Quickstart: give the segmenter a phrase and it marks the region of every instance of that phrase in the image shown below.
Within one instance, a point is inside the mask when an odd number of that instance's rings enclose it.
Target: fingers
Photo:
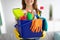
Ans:
[[[37,31],[34,32],[38,32],[38,28],[34,29]]]
[[[39,32],[43,30],[39,27],[32,26],[31,28],[30,28],[32,32]]]
[[[40,28],[38,26],[38,32],[40,32]]]
[[[35,30],[35,29],[36,28],[32,27],[30,28],[33,33]]]
[[[41,31],[41,27],[40,29],[39,27],[35,29],[37,31],[35,32],[40,32]]]

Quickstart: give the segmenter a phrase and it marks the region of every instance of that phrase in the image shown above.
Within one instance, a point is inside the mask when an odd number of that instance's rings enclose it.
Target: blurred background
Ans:
[[[37,0],[38,8],[38,9],[42,11],[41,17],[43,17],[47,19],[48,25],[48,29],[46,37],[43,39],[40,40],[60,40],[59,38],[60,36],[60,4],[59,6],[60,0]],[[23,0],[0,0],[0,40],[17,40],[15,36],[13,31],[14,29],[14,25],[16,22],[13,14],[12,9],[17,8],[22,8],[21,1]],[[43,7],[43,9],[40,8]],[[59,36],[56,36],[57,35]],[[57,39],[57,37],[58,37],[58,38]]]

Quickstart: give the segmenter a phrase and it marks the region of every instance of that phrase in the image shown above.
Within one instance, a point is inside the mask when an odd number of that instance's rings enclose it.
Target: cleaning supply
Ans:
[[[43,31],[43,36],[41,37],[42,39],[46,37],[46,31]]]
[[[34,15],[34,19],[39,19],[41,16],[41,11],[38,11],[38,13],[35,12]]]
[[[34,19],[33,21],[32,19],[32,24],[30,29],[31,29],[32,32],[40,32],[41,31],[42,33],[42,19]]]
[[[17,39],[20,39],[19,35],[20,35],[16,29],[15,27],[14,32]]]
[[[33,14],[29,12],[27,12],[27,20],[32,20],[33,18]]]
[[[37,16],[35,15],[37,15],[35,11],[34,12],[34,19],[37,19]]]
[[[14,14],[16,19],[19,19],[20,16],[21,18],[24,14],[23,10],[19,8],[15,8],[14,10],[13,8],[13,12]]]
[[[26,16],[22,16],[21,18],[20,16],[20,20],[27,20],[27,17]]]
[[[46,18],[41,18],[43,21],[43,26],[42,24],[43,28],[42,26],[43,31],[47,31],[48,29],[48,24]]]
[[[38,12],[38,16],[39,18],[41,14],[39,13],[41,12]]]
[[[41,11],[38,11],[37,15],[35,16],[38,18],[42,17],[41,16]]]
[[[19,20],[17,21],[18,25],[17,24],[18,31],[21,37],[26,39],[27,38],[31,38],[38,37],[42,37],[42,32],[41,31],[39,32],[32,32],[30,28],[32,23],[32,20]]]

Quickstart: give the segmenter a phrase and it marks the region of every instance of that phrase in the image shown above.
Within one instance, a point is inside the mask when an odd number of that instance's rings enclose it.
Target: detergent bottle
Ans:
[[[20,17],[20,20],[27,20],[27,18],[24,14],[24,16]]]
[[[33,20],[33,14],[29,12],[27,12],[27,20]]]

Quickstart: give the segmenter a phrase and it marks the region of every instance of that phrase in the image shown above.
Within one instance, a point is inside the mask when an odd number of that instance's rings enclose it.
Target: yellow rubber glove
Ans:
[[[43,31],[43,37],[41,37],[42,39],[46,37],[46,31]]]
[[[17,39],[20,39],[19,35],[20,35],[16,29],[14,29],[14,32]]]

